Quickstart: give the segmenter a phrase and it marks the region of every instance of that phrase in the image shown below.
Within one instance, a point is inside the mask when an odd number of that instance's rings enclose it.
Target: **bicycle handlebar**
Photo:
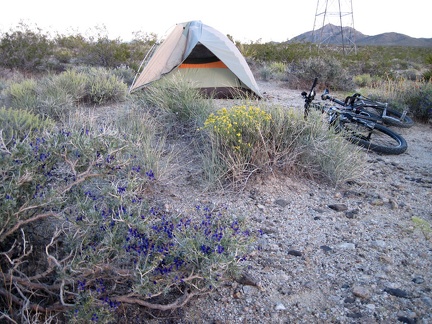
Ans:
[[[346,106],[346,102],[344,102],[336,98],[329,95],[329,91],[327,88],[321,96],[321,99],[324,100],[329,100],[343,106]]]

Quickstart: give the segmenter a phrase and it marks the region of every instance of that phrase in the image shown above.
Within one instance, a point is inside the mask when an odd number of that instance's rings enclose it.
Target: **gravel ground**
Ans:
[[[341,190],[304,179],[283,178],[279,177],[249,184],[248,188],[243,192],[209,196],[192,184],[186,188],[182,185],[171,189],[172,201],[203,201],[222,202],[249,215],[251,227],[261,228],[264,233],[248,261],[245,276],[237,282],[229,283],[212,294],[193,299],[178,315],[172,317],[170,322],[196,323],[432,323],[432,232],[428,236],[413,223],[412,218],[417,216],[432,225],[432,125],[417,125],[409,129],[397,129],[408,141],[408,151],[398,156],[381,156],[372,152],[367,155],[367,168],[363,180]],[[301,91],[285,90],[281,84],[259,83],[267,100],[302,107]]]

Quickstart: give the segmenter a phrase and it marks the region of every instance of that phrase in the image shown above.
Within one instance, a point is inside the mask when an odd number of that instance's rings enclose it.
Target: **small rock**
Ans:
[[[282,303],[278,303],[275,307],[276,312],[277,311],[282,310],[286,310],[286,308]]]
[[[283,199],[276,199],[274,203],[282,207],[284,207],[288,205],[289,203],[289,202]]]
[[[382,206],[384,205],[384,201],[381,199],[376,199],[370,202],[370,204],[374,206]]]
[[[332,251],[332,248],[326,245],[322,245],[321,247],[320,245],[320,249],[324,251],[324,252],[328,252]]]
[[[241,276],[236,279],[237,282],[243,285],[253,286],[255,287],[259,287],[257,280],[250,275],[246,273],[243,273]]]
[[[350,219],[354,219],[359,212],[359,210],[358,209],[354,209],[354,210],[347,211],[345,212],[345,216]]]
[[[362,317],[362,314],[359,312],[355,312],[353,313],[349,313],[348,312],[347,317],[357,319]]]
[[[383,255],[379,256],[379,261],[383,263],[389,264],[393,264],[394,261],[393,260],[390,256],[386,255]]]
[[[290,255],[297,256],[299,256],[297,257],[302,256],[302,252],[301,252],[297,250],[289,250],[288,253]]]
[[[375,247],[381,248],[385,248],[386,246],[386,242],[382,240],[376,240],[372,242],[372,245]]]
[[[342,193],[338,192],[334,194],[334,198],[342,198]]]
[[[366,307],[367,308],[370,310],[374,311],[376,307],[374,304],[367,304]]]
[[[346,242],[342,243],[341,243],[337,245],[338,248],[345,249],[355,249],[355,244]]]
[[[365,287],[359,286],[354,286],[352,291],[354,296],[364,299],[368,299],[371,297],[371,293],[370,290]]]
[[[391,199],[389,200],[390,206],[390,208],[393,210],[395,210],[399,208],[399,206],[397,202],[395,200]]]
[[[409,298],[409,294],[405,291],[404,290],[397,288],[393,288],[387,287],[383,290],[386,292],[391,295],[396,296],[394,297],[405,298]]]
[[[242,294],[240,290],[237,290],[233,292],[233,298],[236,299],[240,299],[242,296]]]
[[[344,303],[350,303],[348,304],[354,303],[356,299],[353,297],[348,297],[344,299]]]
[[[405,316],[399,316],[398,319],[398,321],[403,323],[410,324],[414,324],[418,321],[414,318],[410,318]]]
[[[423,296],[421,299],[421,301],[429,307],[432,307],[432,298],[431,298],[427,296]]]
[[[412,279],[413,282],[417,284],[421,284],[424,283],[425,280],[421,277],[416,277]]]
[[[348,209],[347,205],[343,204],[332,204],[328,205],[329,208],[339,212],[348,210]]]

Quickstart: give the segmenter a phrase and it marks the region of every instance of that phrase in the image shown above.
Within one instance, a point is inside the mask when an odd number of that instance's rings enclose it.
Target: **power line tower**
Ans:
[[[332,45],[341,50],[343,54],[356,53],[357,51],[355,40],[354,22],[352,0],[317,0],[317,4],[312,35],[312,42],[317,45],[319,49],[325,46]]]

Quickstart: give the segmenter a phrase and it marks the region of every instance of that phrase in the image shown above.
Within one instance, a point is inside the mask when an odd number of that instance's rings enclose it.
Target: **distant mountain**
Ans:
[[[432,38],[414,38],[403,34],[391,32],[371,36],[365,35],[358,31],[350,27],[342,27],[329,24],[313,32],[314,31],[308,31],[293,38],[288,42],[311,42],[333,44],[342,44],[342,33],[346,42],[348,38],[354,41],[356,45],[370,45],[393,46],[427,47],[432,47]]]

